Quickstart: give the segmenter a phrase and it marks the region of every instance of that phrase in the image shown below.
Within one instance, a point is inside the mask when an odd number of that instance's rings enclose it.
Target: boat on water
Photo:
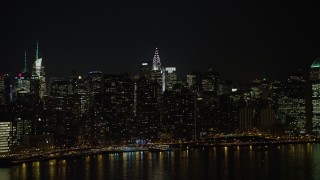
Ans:
[[[167,151],[171,151],[171,149],[169,145],[154,145],[148,148],[149,153],[150,152],[158,152]]]

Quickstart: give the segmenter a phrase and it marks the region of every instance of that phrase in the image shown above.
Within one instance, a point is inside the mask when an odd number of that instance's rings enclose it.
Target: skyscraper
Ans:
[[[88,112],[88,104],[89,100],[88,95],[88,89],[87,85],[86,78],[82,78],[82,76],[77,75],[77,74],[74,70],[73,72],[70,79],[69,90],[70,91],[69,94],[72,95],[75,100],[75,103],[78,104],[79,115],[82,115]]]
[[[171,134],[171,138],[179,139],[184,138],[191,139],[195,138],[195,118],[196,114],[195,107],[196,109],[195,98],[195,94],[187,88],[180,84],[176,84],[170,91],[166,91],[163,93],[162,114],[163,112],[161,124],[159,129],[163,132]]]
[[[278,90],[274,94],[278,95],[275,99],[277,100],[277,116],[279,123],[286,125],[286,132],[298,134],[302,134],[306,132],[306,82],[304,78],[301,73],[294,73],[289,75],[288,81],[281,83],[281,88],[275,89],[273,84],[273,91]]]
[[[139,72],[140,77],[146,77],[147,79],[151,79],[152,63],[150,62],[142,62],[140,66],[140,74]]]
[[[14,82],[14,99],[16,102],[16,115],[15,120],[17,128],[17,136],[18,144],[20,144],[24,136],[33,134],[35,129],[36,129],[35,124],[36,120],[37,120],[36,116],[38,108],[38,103],[35,103],[34,99],[31,97],[38,97],[39,93],[38,84],[38,80],[35,81],[31,80],[31,75],[28,71],[27,66],[27,58],[26,53],[25,51],[24,66],[21,72],[15,77]],[[32,96],[33,93],[37,94],[35,95],[37,96]],[[36,82],[36,87],[34,82]]]
[[[242,132],[249,132],[253,130],[253,124],[255,112],[254,108],[253,108],[249,106],[245,106],[239,109],[239,131]]]
[[[26,51],[25,53],[24,66],[22,72],[17,75],[19,76],[15,77],[14,86],[14,99],[17,101],[22,101],[26,102],[29,101],[30,89],[30,80],[31,76],[28,72],[27,65],[27,60]]]
[[[25,72],[26,73],[19,73],[17,77],[15,77],[14,84],[14,97],[15,101],[28,101],[28,99],[30,92],[30,78],[31,78],[29,73]]]
[[[8,74],[0,74],[0,105],[2,104],[6,104],[10,102],[10,79]]]
[[[200,90],[202,86],[202,76],[200,72],[192,72],[188,74],[187,75],[186,79],[187,83],[186,85],[193,91],[200,91]]]
[[[156,47],[155,53],[153,59],[153,64],[152,68],[151,75],[152,80],[157,82],[159,85],[160,89],[157,90],[158,94],[158,97],[160,97],[161,92],[161,88],[162,86],[162,91],[164,91],[163,85],[165,81],[165,77],[163,77],[164,70],[162,69],[160,59],[159,52],[157,48]]]
[[[157,130],[159,125],[160,118],[159,114],[158,99],[159,99],[158,94],[159,84],[158,84],[154,81],[150,81],[147,79],[143,77],[138,80],[136,88],[137,96],[137,106],[136,115],[138,123],[138,126],[139,132],[137,132],[137,136],[141,138],[147,138],[151,139],[156,138],[157,134]]]
[[[103,75],[101,71],[92,71],[88,73],[87,78],[88,85],[89,95],[93,97],[94,96],[103,92]]]
[[[37,84],[36,82],[37,80],[39,84],[39,88],[33,88],[35,89],[39,89],[39,96],[42,100],[43,97],[46,93],[46,86],[45,73],[43,64],[42,59],[43,58],[39,58],[38,42],[37,41],[36,58],[36,59],[33,65],[32,74],[31,78],[34,80],[35,84]]]
[[[152,70],[155,71],[156,71],[160,70],[161,72],[161,63],[158,49],[157,47],[155,50],[155,53],[153,59],[153,66]]]
[[[317,57],[311,66],[310,71],[310,80],[312,91],[311,97],[312,107],[312,126],[313,132],[318,133],[320,133],[320,91],[320,57]]]
[[[104,74],[104,84],[105,104],[106,108],[105,111],[105,115],[107,123],[108,131],[108,139],[119,141],[127,140],[130,136],[129,135],[130,131],[135,124],[133,122],[133,97],[134,89],[133,82],[129,78],[128,74],[118,74],[120,75],[112,74]]]
[[[70,82],[63,80],[54,80],[50,85],[50,90],[51,88],[50,95],[47,101],[48,108],[49,120],[51,127],[48,129],[52,130],[55,136],[56,144],[60,145],[64,145],[69,147],[75,145],[77,141],[77,135],[78,129],[76,128],[77,120],[77,116],[79,112],[79,107],[75,105],[75,100],[71,94],[69,94],[69,88]]]
[[[85,125],[89,131],[90,141],[93,145],[105,145],[106,143],[107,127],[106,119],[104,118],[105,108],[103,90],[103,76],[102,72],[98,71],[93,71],[89,72],[86,78],[89,98],[89,106],[88,110],[89,116],[88,120],[91,120],[85,122]]]
[[[0,138],[0,153],[4,153],[9,152],[11,147],[13,144],[13,136],[15,132],[15,127],[14,127],[12,122],[9,121],[5,122],[0,121],[0,133],[1,131]]]
[[[166,67],[165,70],[165,89],[172,90],[173,85],[177,82],[177,76],[176,67]]]
[[[205,92],[210,92],[214,94],[215,96],[217,93],[218,80],[219,76],[218,73],[212,66],[210,66],[207,72],[203,75],[202,80],[202,90]]]

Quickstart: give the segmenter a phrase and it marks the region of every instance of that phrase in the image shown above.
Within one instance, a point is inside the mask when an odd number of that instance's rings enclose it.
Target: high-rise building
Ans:
[[[129,78],[127,74],[122,74],[118,75],[114,74],[104,74],[104,86],[105,102],[106,108],[105,117],[107,122],[108,132],[108,139],[119,141],[129,140],[131,132],[131,130],[135,124],[133,122],[133,105],[134,87],[132,82]]]
[[[205,92],[209,92],[214,94],[215,95],[217,94],[218,88],[218,73],[214,68],[210,66],[207,72],[205,73],[204,74],[202,78],[202,90]]]
[[[196,130],[195,132],[196,126],[196,120],[195,118],[196,114],[195,107],[196,109],[195,102],[195,94],[187,88],[186,88],[180,84],[173,87],[172,91],[165,91],[163,95],[162,112],[163,114],[161,124],[161,129],[160,127],[161,132],[168,134],[173,138],[178,139],[194,139],[196,135],[195,136]]]
[[[0,74],[0,105],[3,104],[8,104],[10,101],[10,78],[8,74]]]
[[[137,132],[137,136],[141,138],[145,138],[152,139],[157,137],[157,130],[159,126],[160,120],[158,101],[158,90],[160,85],[157,82],[153,81],[149,81],[148,79],[144,78],[140,78],[137,83],[136,89],[137,97],[137,102],[136,117],[137,119],[139,132]]]
[[[173,85],[177,82],[177,76],[176,67],[166,67],[165,70],[165,89],[168,90],[172,90]]]
[[[263,131],[268,132],[272,132],[275,127],[276,123],[277,125],[276,117],[276,113],[274,109],[271,104],[268,103],[270,102],[261,102],[260,106],[258,109],[258,119],[257,128]]]
[[[187,86],[190,87],[195,85],[196,83],[196,75],[194,74],[188,74],[187,77]]]
[[[159,53],[158,48],[156,48],[155,53],[153,59],[153,65],[152,70],[155,71],[161,71],[161,63]]]
[[[103,79],[102,81],[103,75],[101,71],[92,71],[88,73],[87,78],[88,88],[90,96],[95,96],[93,95],[101,94],[103,91]]]
[[[30,96],[32,97],[33,101],[37,102],[38,100],[39,98],[40,100],[40,80],[38,76],[34,74],[33,74],[30,79]]]
[[[16,114],[16,107],[14,106],[3,104],[2,106],[0,103],[0,155],[2,151],[3,152],[9,152],[7,151],[11,149],[11,147],[17,145],[17,137],[16,126],[17,124],[14,118]]]
[[[15,77],[14,88],[14,99],[17,101],[28,101],[28,100],[30,93],[30,80],[31,78],[29,73],[27,72],[22,72],[24,73],[19,73],[17,77]]]
[[[105,98],[103,92],[103,75],[101,71],[92,71],[90,72],[89,72],[86,78],[87,89],[88,93],[88,117],[86,121],[87,122],[84,122],[86,134],[85,136],[89,136],[89,140],[90,144],[97,145],[105,145],[106,143],[107,131],[107,120],[105,117],[105,110],[106,112],[105,103]]]
[[[14,97],[15,101],[19,101],[28,102],[30,97],[30,85],[31,75],[28,71],[27,66],[27,58],[26,53],[25,51],[24,67],[21,73],[20,72],[16,78],[15,76],[14,89]]]
[[[23,137],[23,136],[28,135],[30,135],[32,132],[33,127],[34,127],[32,122],[30,118],[31,117],[27,115],[28,111],[25,106],[20,106],[17,114],[18,116],[15,120],[17,127],[17,136],[18,144],[20,144]]]
[[[151,74],[151,79],[156,82],[159,86],[159,87],[158,91],[157,89],[158,97],[160,97],[161,93],[165,90],[164,87],[165,81],[165,77],[163,75],[164,71],[162,67],[161,66],[160,58],[158,49],[156,47],[155,53],[153,59],[153,64]]]
[[[33,65],[32,74],[31,78],[33,83],[34,83],[34,86],[40,86],[34,88],[35,91],[39,91],[39,93],[33,93],[35,94],[39,94],[39,98],[40,96],[41,100],[46,93],[46,85],[45,70],[43,64],[42,58],[39,58],[38,42],[37,44],[36,55],[36,59]]]
[[[286,126],[286,133],[295,134],[301,134],[306,133],[306,81],[301,73],[296,73],[289,75],[288,81],[282,83],[282,86],[280,86],[279,90],[274,89],[278,91],[272,94],[278,94],[277,100],[278,104],[277,113],[279,123]]]
[[[217,88],[217,95],[219,95],[228,94],[232,92],[232,85],[231,81],[221,80],[219,80]]]
[[[196,91],[199,92],[202,86],[202,77],[200,72],[193,72],[189,74],[187,74],[186,80],[187,84],[186,84],[192,91]]]
[[[142,62],[140,65],[140,74],[139,72],[140,77],[146,77],[147,79],[151,79],[151,73],[153,66],[151,62]]]
[[[88,90],[86,79],[79,75],[75,72],[72,73],[70,80],[68,94],[71,95],[74,100],[75,103],[77,108],[76,108],[78,112],[77,114],[81,116],[88,112],[88,105],[89,101]]]
[[[5,122],[0,121],[0,154],[2,153],[6,153],[10,151],[10,149],[13,144],[13,137],[15,133],[15,127],[14,127],[12,122],[9,121]]]
[[[313,132],[318,133],[319,135],[320,131],[320,57],[317,57],[311,66],[310,71],[310,80],[312,91],[311,99],[312,107],[312,126]]]
[[[244,107],[239,110],[239,131],[242,132],[249,132],[253,130],[253,123],[254,119],[255,111],[252,107]]]
[[[64,99],[68,96],[68,87],[69,83],[68,81],[58,80],[53,82],[50,85],[50,96],[57,98],[57,104],[56,109],[59,110],[63,110],[64,108],[63,104]]]
[[[78,101],[74,97],[69,90],[70,82],[65,80],[56,80],[51,82],[50,87],[50,96],[47,97],[46,102],[47,114],[49,121],[49,130],[53,133],[55,137],[56,145],[61,145],[69,147],[74,146],[77,142],[78,131],[77,124],[77,118],[79,114],[80,108],[76,102]]]

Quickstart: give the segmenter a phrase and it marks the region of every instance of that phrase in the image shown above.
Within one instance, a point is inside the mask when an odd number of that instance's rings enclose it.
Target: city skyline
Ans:
[[[316,57],[320,55],[318,42],[320,38],[316,30],[316,25],[319,14],[317,10],[317,2],[293,2],[287,3],[253,2],[248,5],[237,2],[219,2],[205,3],[189,1],[179,2],[140,2],[124,5],[113,2],[109,4],[101,3],[85,3],[81,2],[64,4],[44,2],[40,3],[16,2],[6,2],[1,13],[4,28],[0,30],[3,37],[0,50],[2,55],[1,59],[0,71],[14,76],[20,72],[23,67],[24,53],[27,49],[28,66],[35,59],[34,50],[36,41],[39,40],[40,48],[46,67],[51,67],[46,70],[48,77],[62,76],[69,77],[72,69],[77,70],[81,75],[93,70],[100,70],[107,73],[126,72],[133,75],[138,72],[139,62],[152,60],[155,47],[159,48],[163,65],[177,67],[180,77],[194,70],[203,71],[211,64],[220,72],[222,77],[235,81],[241,80],[245,81],[260,78],[286,78],[287,74],[300,68],[306,70]]]
[[[162,66],[160,62],[160,57],[159,48],[155,47],[153,51],[154,53],[152,56],[144,61],[138,61],[135,66],[137,67],[133,73],[129,73],[129,71],[113,71],[105,72],[100,70],[105,68],[89,69],[80,71],[76,68],[70,69],[67,74],[63,73],[58,73],[51,77],[49,72],[48,79],[55,78],[69,79],[73,72],[75,72],[80,75],[83,76],[91,72],[98,71],[109,74],[120,74],[127,73],[132,78],[139,76],[139,65],[146,63],[155,63],[155,59],[159,61],[160,64],[157,65],[160,71],[160,66],[164,68],[169,67],[174,67],[177,74],[178,74],[177,78],[184,81],[187,80],[187,75],[204,72],[212,68],[219,73],[220,77],[231,82],[235,85],[241,85],[237,83],[247,83],[256,80],[268,79],[269,80],[284,80],[288,78],[292,74],[298,73],[302,73],[303,76],[307,77],[309,68],[310,68],[310,64],[306,67],[299,67],[291,71],[287,70],[285,76],[276,76],[271,73],[270,76],[266,76],[258,75],[258,76],[245,79],[230,79],[226,77],[223,70],[221,71],[211,64],[208,64],[201,69],[193,69],[192,71],[186,72],[183,74],[180,72],[181,68],[174,66]],[[23,73],[27,72],[31,73],[35,67],[35,63],[39,63],[45,66],[46,58],[38,54],[42,54],[42,52],[39,53],[39,42],[35,41],[36,47],[33,53],[27,52],[27,50],[24,51],[24,57],[23,61],[18,65],[22,68],[18,68],[18,72],[14,74],[4,71],[1,73],[8,74],[12,81],[14,77],[20,76],[22,72]],[[35,54],[34,58],[32,58],[32,54]],[[320,57],[316,57],[313,61]],[[46,73],[48,71],[46,67]],[[151,68],[154,69],[154,67]],[[14,70],[17,71],[17,69]]]
[[[261,0],[257,1],[217,0],[210,1],[186,0],[92,1],[4,1],[0,7],[0,178],[4,179],[320,179],[320,32],[320,1],[277,1]]]
[[[178,141],[182,139],[189,141],[203,139],[209,140],[223,134],[249,135],[253,134],[277,137],[306,136],[319,136],[319,66],[320,58],[315,59],[310,68],[310,77],[306,77],[301,74],[291,74],[287,80],[281,81],[255,80],[248,84],[241,84],[237,89],[228,81],[224,80],[214,68],[209,68],[207,71],[188,75],[186,81],[177,80],[176,67],[162,67],[158,48],[155,49],[153,61],[140,63],[139,77],[130,78],[128,74],[112,74],[99,71],[92,71],[83,76],[73,72],[69,79],[52,79],[46,84],[46,77],[45,67],[42,63],[42,57],[38,55],[38,44],[37,42],[36,59],[31,72],[26,72],[25,68],[11,83],[8,75],[4,74],[0,75],[1,101],[1,121],[5,123],[3,127],[8,130],[9,134],[4,135],[3,152],[7,152],[13,148],[25,146],[34,146],[24,139],[30,137],[32,142],[38,142],[38,146],[47,146],[53,143],[58,147],[89,146],[104,146],[114,143],[161,141]]]
[[[91,1],[4,1],[0,8],[0,179],[197,179],[320,179],[320,34],[318,29],[320,16],[320,1],[273,1],[265,0],[253,1],[219,0],[209,1],[187,0]]]

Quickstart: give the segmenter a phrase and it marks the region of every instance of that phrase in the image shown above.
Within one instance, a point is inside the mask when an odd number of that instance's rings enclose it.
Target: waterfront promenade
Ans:
[[[272,145],[288,144],[307,143],[320,143],[320,139],[318,138],[271,138],[273,139],[256,136],[226,136],[224,137],[219,137],[194,141],[157,142],[144,144],[115,145],[104,147],[92,147],[86,146],[69,148],[65,148],[53,147],[41,150],[41,149],[26,150],[18,152],[13,152],[5,154],[0,155],[0,167],[7,166],[18,165],[24,163],[39,161],[45,161],[53,159],[65,159],[76,158],[80,156],[113,153],[135,152],[142,151],[147,151],[152,146],[161,144],[162,145],[170,145],[170,151],[182,151],[190,149],[205,148],[217,147],[248,146],[262,146],[266,147]]]

